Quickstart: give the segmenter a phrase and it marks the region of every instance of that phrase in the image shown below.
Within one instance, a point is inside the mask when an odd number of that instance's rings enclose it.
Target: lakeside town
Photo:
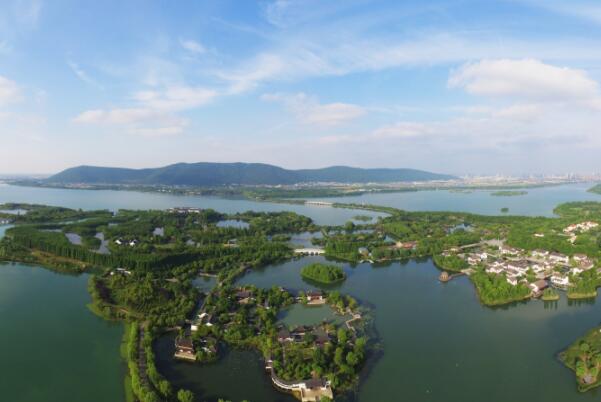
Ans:
[[[595,267],[595,261],[586,255],[579,253],[569,256],[553,251],[538,249],[530,251],[508,246],[499,241],[492,240],[473,247],[467,252],[462,253],[460,248],[452,248],[442,253],[445,258],[455,255],[463,259],[471,266],[482,266],[488,274],[502,275],[510,285],[516,286],[521,282],[530,288],[533,296],[538,297],[550,285],[558,289],[567,290],[571,284],[570,280]],[[585,221],[585,222],[569,225],[562,231],[567,237],[567,241],[573,244],[577,239],[579,233],[584,233],[599,226],[598,222]],[[461,271],[468,275],[472,273],[473,269],[469,268]],[[541,238],[546,235],[534,232],[533,237]],[[601,273],[599,268],[596,273]]]

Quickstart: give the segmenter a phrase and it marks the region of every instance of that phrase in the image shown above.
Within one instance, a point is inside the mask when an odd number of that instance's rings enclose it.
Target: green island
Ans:
[[[328,264],[313,263],[304,267],[301,271],[301,277],[317,282],[325,284],[330,284],[339,282],[345,280],[346,276],[343,270],[339,266]]]
[[[335,226],[317,225],[309,218],[290,212],[252,212],[225,214],[213,210],[186,207],[163,210],[86,211],[42,205],[20,204],[0,204],[0,219],[11,224],[0,244],[0,260],[39,264],[58,271],[94,273],[90,278],[91,310],[108,320],[122,320],[128,323],[126,335],[129,389],[138,401],[184,401],[194,397],[186,390],[177,390],[156,370],[153,343],[165,333],[175,334],[174,357],[198,364],[210,364],[220,358],[223,348],[251,348],[261,354],[274,387],[312,401],[357,391],[363,365],[378,343],[371,330],[370,311],[348,295],[312,290],[295,293],[276,287],[269,289],[234,285],[235,279],[255,269],[306,254],[324,254],[328,260],[376,263],[430,257],[441,270],[440,279],[444,283],[464,275],[473,283],[482,305],[497,306],[531,299],[556,300],[562,291],[568,299],[595,297],[601,280],[598,262],[601,255],[601,202],[573,202],[560,205],[554,211],[557,217],[488,216],[456,212],[411,212],[375,205],[333,203],[331,207],[380,212],[387,215],[374,222]],[[287,328],[278,321],[278,312],[297,303],[303,305],[326,304],[347,319],[340,322],[324,322],[315,326]],[[564,364],[576,370],[579,384],[597,382],[591,353],[578,355],[583,362],[577,366],[573,353],[565,352]],[[303,277],[328,283],[344,279],[344,272],[333,264],[313,264],[303,268]],[[313,248],[295,248],[288,242],[292,233],[320,233],[311,239]],[[218,286],[201,293],[191,282],[200,275],[215,277]],[[240,221],[245,225],[222,225],[227,221]],[[591,350],[596,350],[596,344],[590,340]]]
[[[586,191],[596,194],[601,194],[601,184],[597,184]]]
[[[503,207],[499,210],[503,213],[507,213],[509,212],[509,208],[507,207]]]
[[[521,196],[526,195],[529,193],[527,191],[519,190],[498,190],[500,191],[495,191],[490,193],[491,196],[502,197],[506,197]]]

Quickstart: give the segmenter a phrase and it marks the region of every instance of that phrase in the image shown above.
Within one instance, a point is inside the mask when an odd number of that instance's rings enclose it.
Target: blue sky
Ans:
[[[265,162],[291,168],[328,166],[338,164],[367,167],[410,167],[458,174],[600,172],[601,128],[601,4],[597,1],[514,0],[398,1],[292,1],[136,1],[4,0],[0,6],[0,173],[50,173],[79,164],[137,167],[159,166],[182,161]]]

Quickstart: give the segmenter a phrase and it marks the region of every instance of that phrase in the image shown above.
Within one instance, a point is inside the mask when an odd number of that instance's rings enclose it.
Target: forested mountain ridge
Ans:
[[[202,162],[198,163],[180,163],[158,168],[137,169],[87,166],[80,166],[67,169],[45,180],[50,183],[124,184],[145,185],[172,185],[213,186],[237,184],[244,185],[285,185],[310,182],[340,182],[351,183],[421,181],[443,180],[455,178],[453,176],[412,169],[367,169],[342,166],[335,166],[318,169],[291,170],[268,164],[254,163],[219,163]]]

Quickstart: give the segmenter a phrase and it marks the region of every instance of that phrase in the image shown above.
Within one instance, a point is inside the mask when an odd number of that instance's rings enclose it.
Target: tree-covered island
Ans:
[[[313,263],[306,266],[301,270],[301,276],[312,281],[321,283],[326,284],[331,284],[343,281],[346,277],[346,275],[343,270],[343,269],[336,265],[330,264]]]

